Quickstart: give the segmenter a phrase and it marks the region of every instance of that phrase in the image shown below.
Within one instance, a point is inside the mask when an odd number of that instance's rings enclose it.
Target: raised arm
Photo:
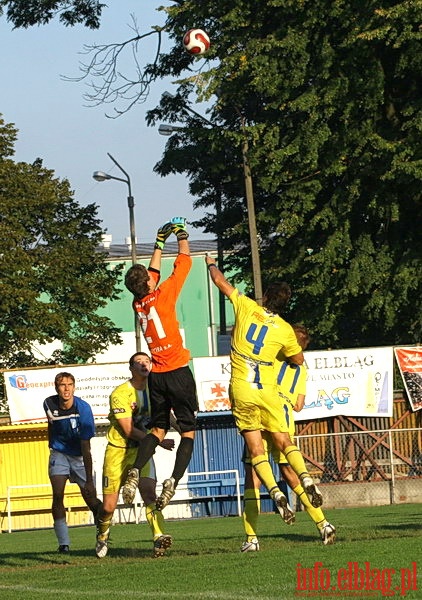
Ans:
[[[212,280],[218,289],[225,295],[229,297],[235,289],[228,281],[223,274],[218,268],[213,258],[207,255],[206,254],[205,261]]]
[[[179,254],[183,254],[190,255],[190,249],[188,240],[189,234],[186,229],[186,219],[183,217],[174,217],[170,220],[171,226],[171,230],[176,236],[178,243],[178,250]]]
[[[170,222],[167,222],[158,229],[155,243],[153,253],[150,260],[149,267],[157,271],[161,271],[161,263],[162,251],[164,247],[166,241],[169,236],[172,232],[172,226]]]
[[[178,240],[178,250],[179,254],[183,254],[190,255],[190,250],[189,243],[187,239],[181,239],[183,240]]]

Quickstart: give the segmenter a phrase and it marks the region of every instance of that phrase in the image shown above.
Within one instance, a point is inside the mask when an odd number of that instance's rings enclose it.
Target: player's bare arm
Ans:
[[[305,402],[305,395],[301,394],[298,394],[295,405],[294,404],[293,409],[295,412],[299,412],[303,409]]]
[[[132,417],[124,417],[118,420],[119,425],[124,435],[127,439],[131,439],[137,441],[141,441],[146,437],[147,433],[135,427],[133,421]]]
[[[157,230],[156,239],[154,247],[153,253],[150,260],[149,267],[154,269],[160,272],[161,264],[162,251],[164,248],[164,246],[167,239],[172,232],[172,226],[170,222],[167,222]]]
[[[87,494],[95,497],[96,493],[95,487],[93,479],[93,464],[90,444],[90,440],[81,440],[81,450],[85,469],[86,475],[86,482],[84,488]]]
[[[133,419],[130,417],[124,417],[120,419],[119,418],[118,422],[120,426],[125,437],[139,442],[143,440],[147,436],[147,431],[144,431],[134,426]],[[173,439],[164,439],[159,445],[165,449],[170,451],[174,449],[175,443]]]
[[[179,254],[185,254],[190,255],[190,249],[188,240],[189,236],[186,227],[186,221],[185,217],[174,217],[170,220],[171,226],[171,230],[177,238],[178,244],[178,250]]]
[[[287,357],[287,361],[294,364],[301,365],[303,364],[305,359],[304,358],[303,352],[300,352],[300,353]]]
[[[179,254],[183,254],[190,255],[190,250],[189,243],[187,239],[181,239],[183,240],[178,240],[178,250]]]
[[[232,294],[235,289],[228,281],[223,274],[218,268],[216,264],[214,259],[206,254],[205,259],[212,281],[221,292],[228,297]]]

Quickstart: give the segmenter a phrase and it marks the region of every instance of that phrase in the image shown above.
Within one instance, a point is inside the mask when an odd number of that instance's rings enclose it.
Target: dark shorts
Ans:
[[[168,431],[170,428],[170,412],[172,408],[181,432],[186,432],[196,430],[196,414],[198,410],[198,404],[195,381],[190,368],[187,366],[172,371],[160,373],[150,373],[148,380],[151,407],[152,427],[157,427]]]

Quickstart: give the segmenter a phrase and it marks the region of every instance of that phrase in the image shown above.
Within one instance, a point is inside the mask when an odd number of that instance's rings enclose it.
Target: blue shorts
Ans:
[[[49,477],[56,476],[66,476],[71,483],[75,483],[82,487],[86,484],[86,474],[85,467],[82,456],[73,456],[62,453],[52,449],[50,449],[50,453],[48,469]]]

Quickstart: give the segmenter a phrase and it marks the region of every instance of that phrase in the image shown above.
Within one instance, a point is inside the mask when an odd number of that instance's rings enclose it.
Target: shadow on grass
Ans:
[[[379,529],[383,529],[389,531],[399,531],[402,533],[407,530],[412,533],[412,535],[416,537],[414,532],[419,532],[419,536],[422,532],[422,527],[419,523],[413,522],[405,523],[384,524],[376,526]],[[419,518],[420,521],[420,515]]]
[[[71,564],[71,555],[63,555],[53,551],[49,552],[42,551],[38,552],[32,552],[24,551],[26,552],[3,553],[0,557],[0,567],[12,567],[15,569],[26,568],[33,563],[39,565],[45,565],[49,567],[54,564],[59,565],[64,565]]]
[[[79,564],[87,559],[98,560],[99,564],[103,560],[96,557],[94,548],[87,548],[85,549],[76,549],[65,555],[57,553],[56,551],[47,552],[43,551],[37,552],[30,552],[26,551],[7,554],[3,553],[0,557],[0,568],[9,568],[18,569],[27,568],[36,565],[42,569],[44,565],[48,568],[53,565],[57,566]],[[108,556],[105,560],[109,557],[120,559],[153,559],[152,544],[150,548],[110,547]]]
[[[299,542],[305,542],[320,541],[320,536],[318,532],[315,527],[315,534],[304,534],[298,531],[297,532],[290,530],[286,533],[281,533],[277,532],[276,534],[267,533],[259,535],[259,541],[267,539],[270,540],[284,541],[292,543]]]

